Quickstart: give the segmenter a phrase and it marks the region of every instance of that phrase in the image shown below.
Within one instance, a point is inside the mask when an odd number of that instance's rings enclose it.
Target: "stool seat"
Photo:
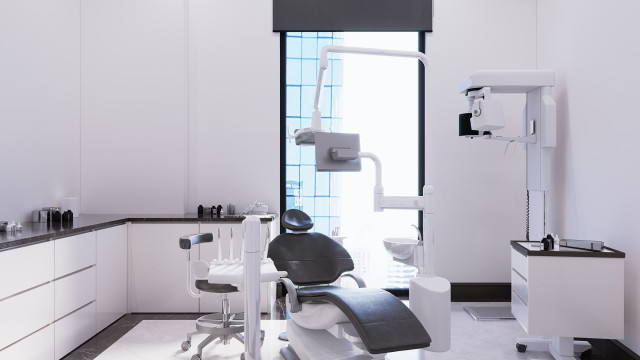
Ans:
[[[210,283],[206,280],[195,280],[195,287],[199,290],[206,292],[213,293],[230,293],[239,291],[237,287],[229,284],[214,284]]]

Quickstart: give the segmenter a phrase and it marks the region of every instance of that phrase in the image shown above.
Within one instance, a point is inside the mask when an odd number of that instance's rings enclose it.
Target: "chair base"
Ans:
[[[325,330],[314,330],[304,328],[298,325],[292,320],[287,320],[287,333],[290,343],[288,347],[281,349],[280,354],[287,360],[333,360],[337,359],[352,360],[379,360],[386,359],[386,354],[372,354],[367,352],[363,343],[355,331],[351,329],[352,324],[336,324],[333,329]]]
[[[242,333],[244,330],[244,321],[241,319],[243,314],[229,314],[225,322],[225,314],[219,313],[213,313],[201,317],[196,320],[196,331],[187,334],[187,340],[182,343],[181,347],[183,351],[187,351],[191,346],[191,339],[193,335],[202,334],[209,334],[198,346],[197,353],[192,356],[191,360],[202,360],[202,353],[204,348],[212,342],[219,338],[224,345],[229,344],[233,338],[244,344],[244,337]]]
[[[233,338],[244,344],[244,336],[242,333],[244,330],[244,321],[242,313],[229,314],[229,320],[223,321],[224,314],[220,313],[213,313],[202,316],[196,320],[196,331],[187,334],[187,340],[182,343],[181,347],[183,351],[187,351],[191,346],[191,337],[198,334],[209,334],[198,346],[198,352],[192,356],[191,360],[202,360],[202,353],[204,348],[219,337],[221,343],[225,345],[229,344]],[[264,340],[265,334],[264,330],[261,330],[261,344]]]

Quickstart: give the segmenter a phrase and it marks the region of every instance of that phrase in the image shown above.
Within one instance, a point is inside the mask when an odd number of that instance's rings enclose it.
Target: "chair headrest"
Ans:
[[[313,222],[309,216],[301,210],[295,209],[290,209],[285,211],[282,217],[282,225],[287,229],[293,231],[305,231],[311,229],[313,226]]]

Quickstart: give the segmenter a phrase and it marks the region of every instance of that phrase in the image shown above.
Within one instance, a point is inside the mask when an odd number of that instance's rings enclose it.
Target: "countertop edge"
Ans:
[[[533,243],[538,243],[535,241],[531,241],[511,240],[510,243],[513,248],[524,256],[545,256],[568,257],[579,257],[602,258],[626,258],[626,253],[605,246],[604,248],[612,252],[584,251],[548,251],[540,250],[532,251],[521,245],[520,243],[526,242]]]
[[[7,241],[0,242],[0,252],[2,252],[24,247],[75,235],[104,229],[128,223],[231,223],[238,223],[244,220],[246,216],[227,217],[223,218],[203,217],[189,217],[185,214],[188,217],[169,216],[164,215],[150,216],[123,215],[120,219],[117,215],[104,215],[107,216],[114,216],[115,218],[78,227],[65,229],[65,225],[48,226],[45,233]],[[277,220],[277,214],[265,214],[260,216],[261,223],[268,223]]]

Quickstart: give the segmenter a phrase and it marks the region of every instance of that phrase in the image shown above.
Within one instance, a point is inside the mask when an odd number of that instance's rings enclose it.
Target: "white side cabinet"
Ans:
[[[143,223],[132,223],[131,228],[131,241],[129,275],[129,312],[199,312],[198,299],[191,297],[186,290],[187,282],[186,277],[187,265],[186,252],[179,248],[179,238],[185,235],[199,233],[199,224]],[[198,253],[192,254],[193,258],[197,259]]]
[[[579,251],[569,249],[565,251],[544,251],[531,247],[531,242],[512,242],[511,264],[512,292],[511,312],[529,335],[541,336],[619,339],[624,338],[624,254],[611,249],[601,252],[578,255]]]
[[[97,231],[97,298],[96,305],[97,331],[99,332],[122,316],[127,313],[127,268],[128,264],[127,257],[127,225],[120,225]]]

